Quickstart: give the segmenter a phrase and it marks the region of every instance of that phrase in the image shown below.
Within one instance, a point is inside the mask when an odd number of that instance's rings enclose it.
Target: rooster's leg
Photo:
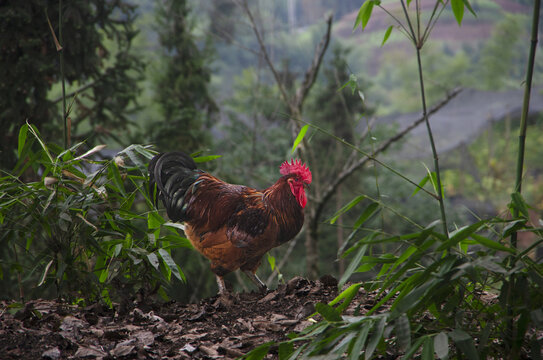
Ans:
[[[258,278],[254,272],[247,270],[243,270],[243,271],[255,285],[259,288],[261,292],[265,292],[268,291],[268,287]]]
[[[220,296],[221,295],[228,293],[227,289],[226,288],[224,280],[222,276],[216,275],[216,279],[218,286]]]

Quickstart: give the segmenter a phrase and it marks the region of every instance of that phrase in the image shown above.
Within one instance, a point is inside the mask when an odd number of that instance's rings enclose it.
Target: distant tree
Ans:
[[[195,151],[200,149],[211,141],[209,133],[212,115],[216,110],[216,105],[209,93],[207,87],[210,80],[210,71],[208,67],[210,56],[208,49],[200,50],[192,33],[189,18],[189,9],[186,0],[165,0],[157,3],[157,26],[160,44],[162,48],[160,72],[156,84],[156,100],[160,104],[162,115],[159,121],[150,124],[149,129],[153,142],[163,151],[181,149],[188,151]]]
[[[75,100],[72,114],[72,134],[78,138],[96,138],[103,140],[114,137],[117,130],[126,128],[129,122],[128,116],[135,103],[143,63],[130,52],[131,41],[137,33],[132,27],[136,9],[126,1],[90,0],[63,1],[60,11],[62,18],[62,36],[59,40],[63,50],[65,77],[68,85],[82,88]],[[48,92],[60,83],[61,77],[59,57],[48,22],[48,17],[55,34],[59,38],[59,1],[30,0],[26,1],[8,0],[0,3],[0,112],[0,126],[2,130],[0,137],[0,168],[11,168],[16,161],[17,135],[19,127],[27,120],[39,128],[46,140],[63,144],[61,133],[63,118],[57,107],[61,99],[48,99]],[[68,103],[72,103],[73,95],[69,94]]]
[[[481,54],[479,62],[480,73],[482,81],[479,86],[482,86],[484,90],[490,90],[494,91],[502,89],[507,86],[508,81],[516,87],[521,80],[523,75],[524,69],[523,63],[525,54],[523,50],[523,44],[518,44],[523,32],[522,21],[522,16],[508,14],[505,18],[496,25],[490,38],[481,50]],[[511,81],[512,77],[515,81]]]

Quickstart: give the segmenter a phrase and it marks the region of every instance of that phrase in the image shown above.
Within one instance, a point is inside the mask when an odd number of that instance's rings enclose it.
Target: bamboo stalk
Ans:
[[[529,111],[533,72],[535,55],[538,41],[539,14],[540,12],[540,0],[535,0],[532,22],[531,44],[530,49],[527,66],[525,85],[523,103],[519,133],[519,143],[517,163],[516,174],[516,181],[514,191],[515,192],[521,193],[522,185],[522,177],[524,162],[525,146],[527,127],[527,119]],[[517,234],[515,231],[511,236],[511,244],[515,249],[517,246]],[[515,208],[513,214],[515,218],[519,216],[519,210]]]
[[[63,110],[62,114],[63,126],[64,148],[66,149],[68,145],[67,115],[66,98],[65,79],[64,56],[63,54],[64,52],[62,45],[63,44],[62,27],[62,0],[59,0],[59,41],[61,45],[59,50],[60,63],[60,67],[62,87],[62,94]]]
[[[416,50],[418,68],[420,89],[423,111],[423,116],[426,126],[430,143],[434,161],[434,170],[436,174],[437,186],[437,190],[438,194],[437,199],[439,203],[442,225],[444,234],[449,238],[448,228],[441,181],[441,176],[439,164],[439,160],[431,127],[429,122],[429,118],[427,108],[425,92],[421,56],[420,52],[424,44],[424,38],[420,37],[420,29],[417,35],[406,8],[404,1],[401,0],[403,10],[411,35],[412,40]],[[417,25],[419,28],[420,17],[417,17]]]

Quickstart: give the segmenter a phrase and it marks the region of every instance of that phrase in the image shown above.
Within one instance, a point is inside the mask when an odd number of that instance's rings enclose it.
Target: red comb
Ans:
[[[310,184],[312,180],[312,176],[311,172],[308,167],[299,160],[300,159],[295,160],[291,159],[291,162],[285,161],[280,167],[280,175],[286,175],[294,173],[298,175],[304,183]]]

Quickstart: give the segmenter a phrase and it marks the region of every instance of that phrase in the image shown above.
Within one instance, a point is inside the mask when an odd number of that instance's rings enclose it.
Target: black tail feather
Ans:
[[[182,152],[170,152],[156,155],[149,164],[148,170],[150,178],[149,185],[149,193],[153,202],[158,206],[158,199],[162,201],[166,209],[169,218],[173,221],[183,221],[185,212],[184,203],[185,193],[200,175],[195,162],[190,156]]]

